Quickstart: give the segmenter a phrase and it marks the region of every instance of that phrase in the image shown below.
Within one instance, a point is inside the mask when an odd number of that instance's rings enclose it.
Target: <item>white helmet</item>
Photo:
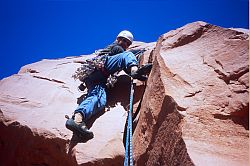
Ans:
[[[117,38],[120,37],[121,37],[128,39],[132,44],[133,40],[133,36],[132,33],[126,30],[121,31],[118,35]]]

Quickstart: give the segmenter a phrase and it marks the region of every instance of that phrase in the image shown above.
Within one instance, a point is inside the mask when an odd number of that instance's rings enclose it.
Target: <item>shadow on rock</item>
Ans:
[[[125,75],[121,75],[120,77],[119,75],[117,82],[113,88],[109,89],[107,89],[107,102],[106,107],[110,108],[115,107],[119,102],[123,106],[125,110],[128,110],[129,106],[131,80],[129,76]],[[70,141],[69,148],[69,153],[72,153],[73,148],[79,143],[85,143],[91,139],[83,138],[80,137],[75,134],[74,133]],[[145,87],[145,85],[142,85],[138,86],[134,86],[134,98],[133,103],[136,103],[142,98]],[[105,112],[104,108],[103,110],[95,115],[85,123],[90,130],[96,120],[97,119],[105,113]],[[77,103],[79,104],[83,101],[87,94],[84,94],[77,99]]]
[[[114,107],[118,104],[116,103],[121,103],[121,104],[126,111],[129,105],[130,94],[131,84],[131,80],[129,76],[127,75],[121,75],[120,77],[119,75],[117,82],[113,88],[107,90],[107,107]],[[134,86],[134,98],[133,103],[137,103],[142,97],[145,86],[146,85],[142,85],[138,86]]]

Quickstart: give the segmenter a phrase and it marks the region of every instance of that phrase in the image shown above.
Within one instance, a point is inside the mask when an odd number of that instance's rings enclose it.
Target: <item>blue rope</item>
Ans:
[[[128,166],[128,147],[129,136],[128,132],[129,134],[129,129],[128,125],[129,121],[129,116],[128,114],[127,123],[127,127],[126,138],[126,142],[125,155],[124,166]]]
[[[129,160],[129,165],[132,166],[133,166],[133,160],[132,143],[132,118],[133,102],[133,96],[134,92],[133,85],[133,78],[131,81],[130,101],[130,108],[128,113],[127,124],[126,142],[126,148],[125,155],[124,166],[128,166],[128,158]]]

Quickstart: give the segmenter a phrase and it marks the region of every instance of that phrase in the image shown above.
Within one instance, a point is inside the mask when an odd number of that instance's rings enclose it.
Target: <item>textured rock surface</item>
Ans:
[[[95,134],[95,138],[85,143],[80,143],[76,144],[77,141],[72,137],[72,133],[65,128],[65,114],[71,115],[77,104],[77,99],[84,95],[76,90],[79,83],[70,77],[78,65],[72,61],[80,58],[66,58],[57,60],[45,60],[23,67],[17,75],[14,75],[1,81],[1,109],[2,113],[1,122],[1,130],[7,131],[1,138],[1,160],[4,165],[14,165],[20,162],[24,165],[40,164],[57,165],[66,165],[79,164],[97,160],[98,159],[113,158],[116,153],[118,156],[123,154],[121,139],[125,117],[125,111],[119,107],[111,109],[100,118],[97,119],[91,129]],[[109,120],[114,118],[121,119],[114,125],[110,125],[113,121]],[[106,148],[111,142],[118,145],[113,148]]]
[[[153,68],[150,75],[142,106],[140,118],[133,138],[134,146],[134,155],[137,165],[180,165],[248,165],[249,157],[249,111],[248,74],[249,70],[248,61],[248,54],[249,50],[248,41],[248,34],[234,30],[226,29],[208,24],[203,22],[196,22],[169,32],[160,37],[153,53]]]
[[[125,76],[118,80],[120,84],[110,91],[106,112],[98,115],[89,122],[90,129],[94,132],[94,138],[86,142],[79,142],[71,132],[65,128],[65,114],[70,116],[80,101],[83,97],[84,93],[79,92],[77,88],[80,82],[74,80],[71,76],[80,64],[74,62],[84,59],[92,57],[93,55],[79,57],[69,57],[61,59],[51,60],[45,60],[24,66],[20,69],[19,73],[4,79],[0,83],[0,116],[0,129],[1,133],[0,140],[0,165],[61,165],[75,165],[79,164],[88,165],[107,165],[111,162],[116,165],[120,165],[123,163],[124,149],[122,140],[125,121],[126,119],[126,113],[125,109],[127,106],[129,98],[129,83]],[[151,49],[155,46],[155,43],[145,44],[141,42],[136,42],[132,47],[137,47],[143,45],[144,48]]]
[[[202,22],[195,22],[162,35],[157,42],[149,43],[135,42],[130,48],[146,48],[145,55],[140,63],[153,62],[153,68],[149,77],[143,99],[139,120],[133,137],[134,157],[136,165],[186,165],[248,165],[249,153],[249,76],[248,55],[249,57],[248,35],[244,29],[227,29],[215,26]],[[76,89],[80,82],[71,78],[72,73],[81,65],[75,61],[93,56],[89,55],[80,57],[70,57],[53,60],[45,60],[22,67],[19,73],[4,79],[0,81],[0,165],[122,165],[124,153],[122,138],[126,116],[125,108],[128,107],[129,90],[128,78],[124,75],[120,77],[118,85],[109,92],[108,109],[98,115],[88,124],[96,137],[86,142],[79,142],[65,127],[65,114],[71,115],[78,103],[82,100],[83,94]],[[139,81],[135,90],[135,109],[145,87]]]

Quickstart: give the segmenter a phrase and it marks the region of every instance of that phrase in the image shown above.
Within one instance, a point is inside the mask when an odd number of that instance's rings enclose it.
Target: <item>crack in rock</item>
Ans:
[[[224,68],[221,62],[220,61],[215,59],[215,62],[219,65],[220,65],[223,70]]]
[[[201,92],[203,91],[201,90],[200,90],[193,92],[188,92],[190,93],[184,96],[185,97],[192,97]]]
[[[28,69],[24,72],[29,73],[39,73],[37,70],[33,69]]]
[[[236,71],[230,72],[231,73],[226,73],[219,69],[209,64],[205,61],[204,56],[202,57],[203,59],[203,64],[207,65],[207,66],[212,68],[218,75],[218,78],[222,79],[226,84],[229,84],[231,80],[237,80],[242,76],[248,72],[249,72],[249,70],[248,66],[245,66],[240,68]],[[224,69],[223,66],[220,61],[219,61],[215,59],[215,62],[220,65],[222,69]]]
[[[55,66],[65,65],[66,64],[73,63],[71,62],[65,62],[63,63],[58,64]]]
[[[36,76],[32,76],[35,78],[41,79],[54,82],[58,83],[65,84],[65,82],[59,80],[46,78],[47,77]]]

